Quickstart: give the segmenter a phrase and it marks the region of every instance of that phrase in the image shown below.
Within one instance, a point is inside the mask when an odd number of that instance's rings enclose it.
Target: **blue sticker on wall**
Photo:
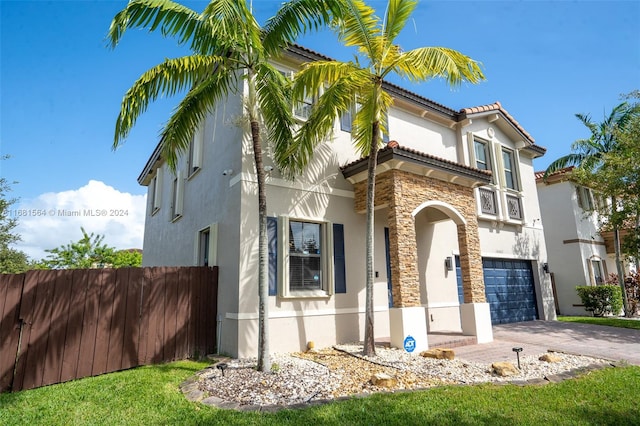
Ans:
[[[412,336],[408,335],[404,340],[404,350],[410,353],[414,351],[416,346],[416,342],[414,338]]]

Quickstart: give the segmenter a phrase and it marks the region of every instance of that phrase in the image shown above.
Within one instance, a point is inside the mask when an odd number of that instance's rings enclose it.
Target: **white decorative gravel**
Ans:
[[[376,347],[376,357],[362,357],[362,344],[343,344],[311,354],[272,354],[271,361],[275,368],[269,373],[257,372],[255,359],[229,360],[224,375],[218,368],[210,368],[200,374],[199,387],[209,396],[217,397],[222,401],[235,402],[241,405],[287,405],[356,394],[403,389],[418,389],[445,384],[468,384],[486,382],[508,382],[538,379],[593,365],[606,365],[609,361],[588,357],[556,353],[562,360],[556,364],[537,360],[542,354],[520,356],[521,369],[519,374],[507,377],[499,377],[492,372],[491,365],[466,361],[462,359],[440,360],[410,354],[400,349]],[[391,389],[382,389],[372,385],[369,378],[379,371],[397,378],[399,383]]]

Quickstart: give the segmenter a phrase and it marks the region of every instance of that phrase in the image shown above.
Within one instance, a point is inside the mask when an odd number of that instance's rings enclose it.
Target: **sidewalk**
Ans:
[[[483,363],[489,363],[514,359],[513,347],[523,347],[522,355],[536,355],[551,350],[606,359],[614,361],[623,361],[640,366],[640,330],[610,327],[586,324],[551,321],[531,321],[493,326],[494,341],[489,343],[463,346],[455,348],[456,358]]]

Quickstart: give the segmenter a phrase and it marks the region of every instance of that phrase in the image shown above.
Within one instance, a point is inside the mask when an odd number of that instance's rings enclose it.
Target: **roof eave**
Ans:
[[[424,175],[447,181],[465,180],[461,184],[473,187],[484,185],[491,182],[491,173],[459,164],[454,162],[423,154],[413,150],[409,150],[399,147],[386,147],[378,152],[377,161],[378,165],[395,162],[390,168],[398,169],[405,164],[411,164],[419,166],[425,169]],[[349,164],[341,168],[343,176],[352,183],[363,180],[361,175],[366,173],[368,164],[368,156]],[[440,179],[447,175],[448,179]]]

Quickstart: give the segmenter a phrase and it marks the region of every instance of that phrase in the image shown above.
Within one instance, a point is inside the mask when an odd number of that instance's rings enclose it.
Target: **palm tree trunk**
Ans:
[[[271,368],[269,349],[268,310],[268,246],[267,223],[266,176],[263,165],[263,157],[261,144],[260,127],[254,107],[256,103],[255,77],[251,69],[248,73],[249,96],[248,107],[255,166],[258,185],[259,234],[258,274],[259,278],[258,283],[258,358],[257,371],[268,372]]]
[[[374,227],[375,187],[378,147],[379,133],[379,122],[375,121],[372,125],[373,129],[372,143],[368,163],[367,195],[366,206],[366,291],[365,333],[363,352],[364,356],[375,356],[374,316],[374,299],[373,295],[374,285]]]

